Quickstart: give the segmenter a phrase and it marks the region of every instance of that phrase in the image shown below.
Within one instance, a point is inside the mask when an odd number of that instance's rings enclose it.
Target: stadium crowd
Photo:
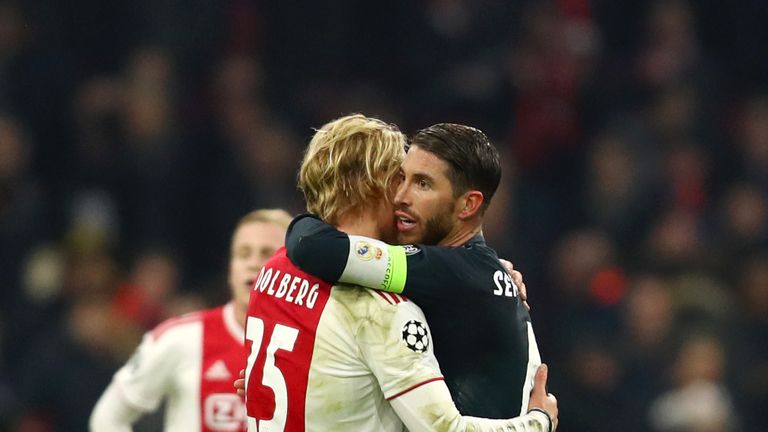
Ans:
[[[542,356],[550,367],[550,389],[560,400],[560,431],[759,432],[768,430],[768,145],[768,26],[768,7],[760,0],[731,2],[663,0],[649,2],[569,0],[543,1],[470,0],[285,2],[249,0],[135,0],[95,1],[0,0],[0,393],[0,431],[84,431],[95,401],[147,331],[169,316],[225,301],[227,244],[237,218],[254,208],[281,207],[298,214],[304,207],[295,186],[299,161],[313,128],[346,113],[359,112],[398,124],[406,134],[436,122],[464,123],[485,130],[503,154],[504,178],[486,218],[485,239],[524,274]],[[140,428],[157,430],[150,417]]]

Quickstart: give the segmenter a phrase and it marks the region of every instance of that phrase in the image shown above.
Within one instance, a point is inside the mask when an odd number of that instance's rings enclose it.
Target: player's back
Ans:
[[[366,362],[370,347],[374,345],[385,346],[395,307],[384,307],[382,298],[376,298],[373,290],[348,286],[334,286],[317,332],[313,360],[310,366],[306,403],[307,407],[307,430],[326,431],[330,430],[341,431],[399,431],[403,430],[402,424],[387,401],[377,379]],[[358,342],[367,343],[368,347],[358,347]]]
[[[301,271],[289,261],[282,248],[264,267],[251,295],[246,333],[249,355],[246,373],[246,400],[250,430],[270,430],[301,431],[402,431],[403,426],[386,399],[435,379],[442,379],[432,353],[428,329],[419,308],[402,297],[355,287],[333,286]],[[405,343],[403,331],[407,324],[420,331],[418,345]]]

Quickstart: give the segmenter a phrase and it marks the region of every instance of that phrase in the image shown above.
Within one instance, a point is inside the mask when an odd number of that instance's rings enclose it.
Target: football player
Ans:
[[[132,424],[144,414],[156,410],[162,400],[166,402],[164,425],[165,432],[233,432],[245,430],[245,408],[243,400],[232,387],[232,381],[242,367],[246,352],[244,346],[244,323],[251,287],[266,260],[279,248],[283,246],[286,227],[290,221],[290,215],[283,210],[267,209],[254,211],[241,218],[231,240],[228,281],[233,300],[223,306],[189,314],[166,321],[145,335],[141,344],[132,357],[116,374],[95,407],[90,420],[91,431],[115,432],[130,431]]]

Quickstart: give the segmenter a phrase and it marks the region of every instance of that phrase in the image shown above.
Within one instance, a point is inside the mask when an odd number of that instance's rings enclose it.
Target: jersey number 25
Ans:
[[[286,383],[282,371],[275,365],[275,355],[277,350],[293,351],[294,345],[298,335],[297,329],[280,324],[276,324],[272,330],[268,343],[264,345],[265,327],[264,321],[256,317],[248,317],[246,325],[246,338],[252,342],[251,350],[247,360],[246,373],[246,398],[256,398],[255,403],[245,402],[250,406],[256,406],[256,413],[248,412],[249,430],[256,430],[266,432],[281,432],[285,429],[288,407],[288,399]]]

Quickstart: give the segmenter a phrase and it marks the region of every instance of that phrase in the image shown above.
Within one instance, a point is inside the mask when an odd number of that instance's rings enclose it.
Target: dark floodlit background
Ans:
[[[0,0],[0,431],[84,431],[94,402],[146,330],[169,316],[227,300],[225,277],[229,236],[237,218],[255,207],[284,207],[294,214],[303,210],[294,175],[313,128],[345,113],[360,112],[397,123],[407,134],[436,122],[460,122],[484,129],[504,155],[504,178],[487,217],[487,241],[525,273],[541,350],[551,369],[550,390],[560,398],[561,432],[618,431],[703,432],[768,431],[768,3],[761,0],[720,1],[506,0],[278,1],[256,0]],[[157,421],[147,421],[142,430],[157,430]]]

